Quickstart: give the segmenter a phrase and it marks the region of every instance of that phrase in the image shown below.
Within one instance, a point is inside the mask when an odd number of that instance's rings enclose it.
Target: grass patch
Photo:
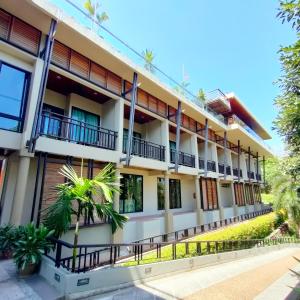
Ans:
[[[187,241],[196,242],[188,245],[183,242],[176,245],[176,259],[185,258],[196,256],[199,256],[199,242],[197,247],[197,241],[231,241],[237,241],[233,243],[234,249],[239,249],[239,241],[243,240],[258,239],[262,239],[268,236],[276,227],[280,225],[278,221],[278,213],[273,212],[266,215],[258,217],[252,220],[233,226],[228,227],[217,231],[195,236]],[[142,260],[140,260],[139,264],[145,264],[170,260],[172,260],[174,249],[172,244],[161,248],[161,258],[157,258],[156,250],[144,254]],[[201,243],[201,255],[212,253],[215,251],[215,243]],[[229,243],[224,244],[221,242],[217,245],[219,251],[226,251]],[[133,261],[127,261],[120,264],[123,266],[133,266],[138,264],[134,259]]]

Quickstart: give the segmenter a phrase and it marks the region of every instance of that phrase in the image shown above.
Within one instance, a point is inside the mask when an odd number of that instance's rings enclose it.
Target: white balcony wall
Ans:
[[[215,146],[213,143],[209,142],[208,141],[208,145],[207,158],[209,160],[214,160],[215,158],[214,154]],[[204,155],[205,149],[204,140],[202,143],[198,143],[198,148],[199,158],[204,159]]]
[[[157,119],[150,122],[146,123],[141,126],[142,128],[142,134],[145,138],[145,140],[150,141],[157,144],[162,145],[162,138],[163,134],[162,130],[164,129],[162,126],[162,122],[159,120]]]

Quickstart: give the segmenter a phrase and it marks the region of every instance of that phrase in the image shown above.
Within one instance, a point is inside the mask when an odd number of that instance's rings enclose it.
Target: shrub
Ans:
[[[17,232],[16,228],[12,225],[10,224],[6,224],[8,225],[1,226],[0,229],[0,256],[5,257],[3,258],[8,258],[10,257],[14,247],[14,244],[17,239]]]
[[[34,224],[30,223],[25,226],[19,226],[18,231],[19,239],[15,242],[14,249],[13,257],[16,264],[19,270],[23,270],[27,267],[31,265],[37,265],[40,263],[42,256],[46,251],[50,250],[53,246],[51,242],[47,238],[51,236],[55,231],[49,231],[45,226],[41,225],[40,227],[36,228]]]
[[[274,224],[275,228],[279,227],[282,223],[284,223],[287,218],[287,214],[286,210],[282,209],[281,209],[277,211],[276,210]]]

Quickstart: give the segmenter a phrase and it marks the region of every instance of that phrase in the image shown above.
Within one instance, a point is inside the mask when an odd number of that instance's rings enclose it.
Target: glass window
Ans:
[[[19,132],[22,131],[23,121],[25,113],[28,85],[29,87],[29,73],[28,73],[17,68],[11,66],[0,61],[0,128]]]
[[[119,207],[120,213],[125,213],[142,212],[143,210],[143,176],[138,175],[126,174],[122,174],[121,183],[121,189]]]
[[[181,208],[181,187],[180,180],[176,179],[170,179],[169,181],[169,185],[170,209],[179,208]]]
[[[164,178],[157,178],[157,194],[158,206],[158,210],[164,210],[165,194],[165,182]]]
[[[43,109],[41,127],[41,133],[47,135],[58,137],[61,135],[62,127],[62,122],[64,114],[64,110],[60,108],[47,104],[43,104]]]
[[[85,143],[90,144],[98,144],[99,139],[99,135],[100,117],[97,115],[80,109],[73,106],[72,111],[72,127],[71,131],[72,139],[73,141]]]

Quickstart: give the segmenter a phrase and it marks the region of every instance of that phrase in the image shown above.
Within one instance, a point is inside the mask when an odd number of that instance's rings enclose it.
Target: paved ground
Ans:
[[[88,298],[91,300],[98,300],[149,299],[180,299],[193,300],[197,299],[228,300],[256,299],[259,300],[300,299],[300,296],[292,290],[289,286],[296,286],[299,280],[293,273],[289,271],[289,268],[300,271],[300,265],[294,260],[292,256],[300,257],[300,250],[293,248],[287,248],[282,250],[276,251],[270,253],[209,267],[199,269],[175,275],[122,290],[117,291],[104,295]]]
[[[26,279],[22,279],[18,277],[16,273],[16,269],[14,263],[10,260],[0,261],[0,300],[39,300],[51,300],[58,299],[60,295],[59,295],[57,291],[49,285],[44,279],[37,275],[32,276]]]

